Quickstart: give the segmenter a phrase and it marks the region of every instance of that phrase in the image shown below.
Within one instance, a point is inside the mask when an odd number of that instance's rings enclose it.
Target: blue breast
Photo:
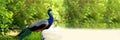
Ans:
[[[52,10],[48,10],[49,20],[48,18],[48,23],[49,23],[47,27],[44,29],[47,29],[52,25],[54,17],[53,19],[53,17],[50,11]]]

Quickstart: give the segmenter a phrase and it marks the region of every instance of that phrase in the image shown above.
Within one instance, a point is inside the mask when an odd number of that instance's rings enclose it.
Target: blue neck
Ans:
[[[53,22],[53,18],[54,19],[50,11],[48,11],[49,19],[48,20],[50,26]]]

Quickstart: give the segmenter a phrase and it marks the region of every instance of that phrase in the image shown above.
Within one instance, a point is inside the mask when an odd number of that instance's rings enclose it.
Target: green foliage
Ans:
[[[5,31],[6,28],[6,32],[8,30],[7,27],[8,29],[10,25],[12,25],[13,18],[12,20],[12,18],[13,12],[9,11],[6,6],[6,1],[2,0],[0,2],[0,10],[1,8],[0,13],[0,29],[1,27],[0,31]],[[5,28],[5,29],[4,30],[4,28]]]
[[[75,28],[120,28],[116,25],[119,25],[120,21],[120,13],[119,15],[120,11],[120,5],[119,7],[120,3],[119,0],[33,0],[35,1],[31,0],[0,0],[0,29],[1,27],[0,31],[7,31],[9,27],[10,28],[26,28],[24,27],[28,26],[35,21],[41,19],[46,19],[48,18],[47,14],[47,10],[49,6],[50,7],[53,9],[52,14],[53,14],[55,19],[54,21],[54,25],[57,26],[62,26]],[[92,26],[96,26],[95,25],[99,27],[94,27]],[[100,27],[99,26],[100,24]]]
[[[65,0],[64,3],[65,6],[66,4],[65,8],[66,6],[66,15],[64,16],[68,19],[65,20],[67,24],[65,25],[68,27],[73,27],[77,28],[75,27],[80,28],[78,27],[82,28],[80,27],[87,28],[89,27],[90,28],[119,28],[117,27],[116,26],[113,24],[117,24],[117,26],[120,22],[119,20],[120,18],[117,18],[120,16],[119,13],[120,10],[119,9],[120,6],[117,6],[120,4],[119,1],[120,0]],[[112,25],[114,25],[114,26],[110,27]],[[104,26],[105,23],[106,26]],[[92,26],[93,25],[95,26]]]

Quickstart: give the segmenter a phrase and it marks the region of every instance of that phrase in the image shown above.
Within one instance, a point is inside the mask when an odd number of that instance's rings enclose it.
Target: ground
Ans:
[[[49,28],[51,29],[45,30],[44,29],[43,34],[46,39],[47,40],[120,40],[120,30],[118,29],[75,29],[61,28]]]
[[[120,29],[79,29],[65,28],[60,28],[56,27],[58,28],[51,28],[47,30],[45,30],[42,32],[44,37],[45,37],[45,40],[120,40]],[[33,34],[24,39],[25,40],[32,39],[30,40],[34,39],[39,40],[40,38],[40,34],[38,33],[31,33]],[[18,34],[20,32],[12,32],[12,31],[9,33],[7,34],[10,35],[14,36]],[[11,37],[10,36],[10,38],[11,38]]]

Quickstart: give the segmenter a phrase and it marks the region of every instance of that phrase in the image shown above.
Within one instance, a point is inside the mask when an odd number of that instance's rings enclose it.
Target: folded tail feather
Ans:
[[[25,29],[21,32],[21,33],[17,35],[19,40],[21,40],[25,37],[31,33],[31,30],[27,28]]]

